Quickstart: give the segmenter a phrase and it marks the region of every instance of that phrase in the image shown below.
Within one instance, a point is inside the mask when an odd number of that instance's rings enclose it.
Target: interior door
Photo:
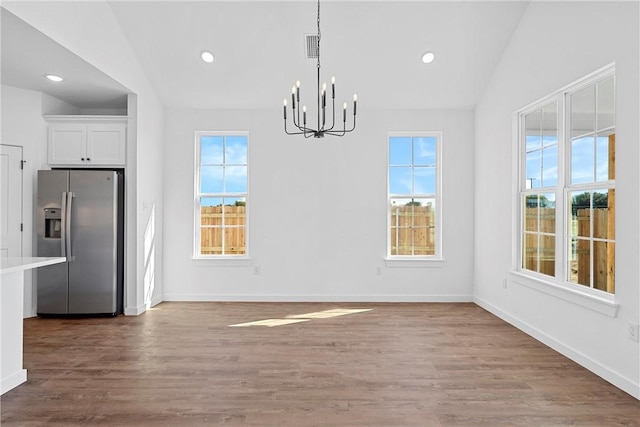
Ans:
[[[22,168],[21,163],[23,159],[22,154],[22,147],[0,144],[0,256],[5,257],[22,257]]]

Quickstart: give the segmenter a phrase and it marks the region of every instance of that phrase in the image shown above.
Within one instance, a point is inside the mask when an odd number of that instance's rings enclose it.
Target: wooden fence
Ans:
[[[246,254],[246,211],[244,206],[214,206],[214,207],[201,207],[201,254],[223,254],[222,242],[224,237],[224,254]],[[392,210],[391,225],[392,255],[433,255],[435,251],[435,218],[433,208],[429,206],[394,206]],[[223,208],[225,212],[225,224],[222,228],[222,222]]]
[[[612,293],[614,292],[614,286],[615,244],[610,242],[594,241],[593,246],[593,262],[594,288]],[[572,260],[571,271],[573,282],[589,286],[590,268],[590,240],[578,239],[576,245],[576,258]],[[609,210],[605,208],[594,209],[593,234],[594,238],[614,239],[614,221],[609,221]],[[590,237],[590,209],[578,209],[576,220],[577,236],[582,237]]]
[[[533,233],[526,233],[524,240],[524,249],[523,254],[524,268],[551,276],[555,276],[555,236],[538,235],[537,232],[555,234],[555,220],[556,210],[553,208],[527,208],[525,212],[525,219],[524,230]]]
[[[206,207],[201,207],[201,233],[200,248],[201,254],[223,254],[223,238],[224,240],[224,254],[246,254],[246,206],[208,206]],[[224,210],[224,228],[223,225],[223,208]]]
[[[555,208],[527,208],[525,212],[525,230],[534,233],[526,233],[524,240],[523,264],[526,269],[539,272],[551,276],[555,276],[555,236],[539,235],[534,232],[555,234]],[[575,246],[575,256],[570,253],[570,282],[590,286],[591,265],[590,228],[590,209],[578,209],[570,224],[572,236],[583,237],[587,239],[577,239]],[[615,254],[614,243],[595,241],[593,247],[594,273],[594,288],[613,293],[614,289],[614,268]],[[611,209],[603,208],[594,209],[593,238],[614,239],[614,231],[615,225],[609,213]],[[541,217],[538,223],[538,211]]]
[[[432,206],[393,206],[391,210],[391,255],[433,255],[435,251],[435,216]],[[223,254],[223,238],[224,240],[224,254],[246,254],[246,210],[245,206],[201,207],[201,254]],[[536,232],[555,234],[555,208],[527,208],[525,214],[525,230],[533,232],[525,234],[523,260],[524,268],[552,276],[555,275],[555,236],[540,235]],[[594,287],[609,292],[613,292],[614,280],[614,243],[596,241],[593,248],[594,272]],[[575,256],[570,262],[570,281],[588,286],[591,271],[590,240],[578,238],[575,250]],[[594,237],[614,239],[614,222],[609,220],[609,209],[594,209]],[[590,237],[590,209],[577,209],[577,215],[572,222],[572,235],[582,237]],[[225,227],[222,227],[223,208],[225,212]]]
[[[431,255],[435,254],[435,216],[432,206],[417,206],[409,205],[407,206],[392,206],[391,213],[391,255]]]

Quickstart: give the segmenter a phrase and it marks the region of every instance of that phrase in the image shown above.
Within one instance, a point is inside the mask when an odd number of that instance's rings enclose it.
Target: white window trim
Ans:
[[[443,152],[442,145],[443,131],[393,131],[387,133],[386,148],[386,170],[387,182],[386,197],[387,201],[386,216],[386,254],[384,259],[386,267],[444,267],[444,257],[442,247],[443,213],[442,204],[442,164]],[[389,176],[389,141],[391,137],[436,137],[436,192],[435,196],[436,204],[435,212],[436,216],[436,246],[434,255],[419,255],[415,256],[399,255],[390,255],[391,244],[390,239],[391,234]]]
[[[521,210],[522,206],[522,193],[521,189],[523,176],[526,169],[526,156],[520,156],[524,149],[523,144],[526,140],[525,135],[526,130],[522,126],[524,116],[555,101],[558,111],[558,141],[557,148],[558,164],[564,164],[565,153],[563,136],[560,132],[565,128],[564,106],[563,101],[566,90],[560,90],[533,103],[515,113],[514,118],[514,141],[518,141],[517,148],[514,152],[514,164],[518,165],[514,172],[516,177],[512,181],[514,185],[515,215],[513,223],[516,231],[513,236],[517,240],[514,247],[513,269],[523,275],[542,278],[543,282],[557,280],[557,277],[564,277],[564,262],[555,262],[555,277],[549,276],[522,268],[522,234],[524,226],[524,216]],[[566,227],[566,219],[564,214],[561,219],[557,216],[560,209],[564,209],[564,174],[558,172],[556,186],[548,189],[543,188],[533,189],[532,194],[547,193],[555,193],[556,203],[555,254],[564,253],[564,236],[563,231]]]
[[[512,271],[510,277],[512,282],[528,288],[572,303],[613,318],[617,317],[619,305],[608,298],[610,295],[598,290],[602,295],[594,295],[590,292],[588,292],[589,288],[580,289],[576,289],[575,286],[568,287],[554,280],[548,280],[552,277],[537,274],[541,277],[534,277],[535,274],[526,274],[519,271]]]
[[[194,143],[194,189],[193,207],[194,217],[192,258],[193,260],[214,262],[218,266],[248,266],[252,264],[250,253],[250,214],[251,202],[247,203],[246,207],[245,244],[245,254],[227,254],[203,255],[199,253],[200,243],[200,204],[199,200],[200,196],[199,188],[200,180],[200,140],[201,136],[246,136],[248,141],[247,146],[247,187],[246,198],[249,199],[249,190],[250,186],[249,179],[249,161],[250,139],[249,132],[245,131],[196,131]],[[228,193],[229,197],[233,197],[233,193]]]
[[[517,166],[513,168],[512,191],[512,248],[512,266],[511,277],[513,282],[565,300],[611,317],[617,316],[619,306],[616,302],[616,295],[567,281],[567,263],[569,247],[567,243],[568,217],[566,213],[568,208],[567,193],[575,189],[566,185],[567,175],[570,171],[570,163],[566,135],[567,124],[569,120],[565,100],[566,96],[600,80],[615,75],[615,63],[611,63],[516,111],[512,117],[512,140],[517,142],[517,149],[512,151],[512,164]],[[556,264],[556,278],[523,269],[521,265],[522,255],[522,242],[521,181],[526,159],[522,155],[522,121],[521,117],[555,100],[558,102],[559,125],[559,139],[558,162],[563,165],[563,173],[559,173],[556,189],[556,254],[561,253],[562,257]],[[600,185],[595,183],[588,188]]]

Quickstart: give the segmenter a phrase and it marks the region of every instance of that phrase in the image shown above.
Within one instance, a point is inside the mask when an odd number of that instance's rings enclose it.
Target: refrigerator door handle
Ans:
[[[65,239],[66,241],[66,245],[67,261],[74,261],[75,257],[72,255],[71,234],[71,216],[72,208],[74,193],[72,192],[67,192],[66,215],[65,214],[66,230],[66,235]]]
[[[61,256],[66,258],[67,234],[67,222],[66,218],[67,206],[67,192],[62,192],[61,205],[61,240],[60,238],[61,244]]]

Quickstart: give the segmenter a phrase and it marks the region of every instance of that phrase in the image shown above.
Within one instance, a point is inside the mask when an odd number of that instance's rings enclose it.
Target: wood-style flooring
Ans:
[[[392,426],[640,426],[640,401],[473,304],[269,303],[164,303],[138,317],[70,319],[25,319],[24,364],[28,371],[28,382],[1,396],[1,427],[18,426]],[[280,326],[228,327],[235,324],[337,308],[371,308],[371,311]]]

